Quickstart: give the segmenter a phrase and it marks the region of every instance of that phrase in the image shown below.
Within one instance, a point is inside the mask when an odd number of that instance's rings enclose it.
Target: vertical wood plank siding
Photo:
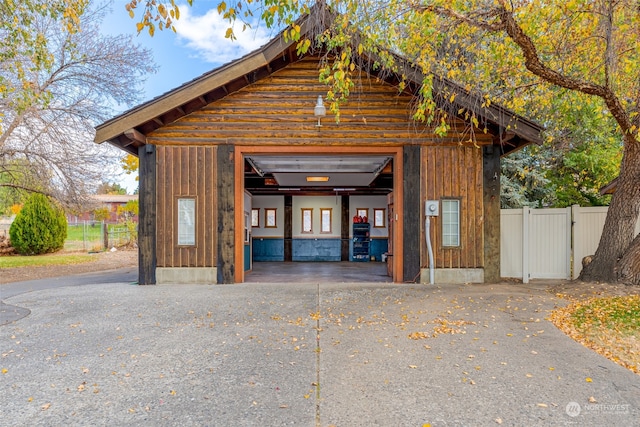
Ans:
[[[452,248],[442,247],[442,215],[431,219],[431,241],[434,249],[435,263],[435,268],[480,268],[484,266],[484,250],[483,229],[484,225],[483,208],[483,187],[482,148],[461,146],[457,147],[447,147],[429,146],[423,148],[422,162],[423,200],[440,200],[444,198],[460,199],[460,247]],[[422,266],[428,265],[428,257],[423,230],[422,253]]]
[[[157,179],[159,184],[157,190],[157,267],[215,267],[217,260],[217,246],[216,242],[217,222],[216,177],[216,146],[176,146],[157,147]],[[181,197],[193,197],[196,201],[196,246],[177,246],[177,199]]]
[[[435,224],[434,242],[438,268],[483,266],[482,191],[482,150],[469,144],[469,127],[461,121],[452,121],[450,131],[446,137],[436,137],[428,126],[414,122],[411,118],[413,100],[410,94],[399,93],[397,88],[365,75],[356,85],[347,104],[341,106],[339,124],[327,106],[327,116],[322,119],[322,127],[318,127],[313,111],[318,94],[325,97],[328,87],[318,82],[318,58],[308,57],[299,61],[147,135],[147,141],[158,147],[158,267],[203,267],[216,266],[220,231],[217,226],[216,159],[216,146],[238,146],[293,147],[333,146],[337,154],[341,147],[362,148],[366,153],[367,147],[389,147],[422,146],[422,198],[461,197],[461,248],[441,249],[439,223]],[[175,205],[177,196],[193,196],[197,198],[198,219],[197,226],[197,243],[195,247],[178,247],[175,240],[177,222]],[[418,228],[422,243],[420,263],[426,266],[426,251],[424,247],[424,225],[421,218]],[[491,136],[478,131],[474,142],[480,146],[491,144]],[[407,230],[417,231],[415,225]]]

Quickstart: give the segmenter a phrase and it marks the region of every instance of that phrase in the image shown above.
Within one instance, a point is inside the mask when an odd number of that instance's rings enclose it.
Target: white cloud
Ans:
[[[242,31],[242,23],[236,22],[234,30],[237,39],[232,41],[224,37],[230,22],[225,20],[218,14],[216,9],[210,10],[201,16],[194,16],[191,6],[180,6],[180,19],[175,22],[178,39],[184,42],[186,47],[192,49],[199,58],[209,63],[222,64],[232,61],[260,47],[270,40],[269,31],[262,25]]]

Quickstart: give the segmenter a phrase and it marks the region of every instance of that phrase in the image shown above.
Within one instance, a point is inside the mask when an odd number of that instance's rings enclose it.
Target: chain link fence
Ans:
[[[65,243],[64,249],[68,251],[82,251],[97,252],[114,247],[133,246],[137,244],[137,224],[133,223],[121,224],[123,223],[112,224],[96,221],[77,221],[79,222],[68,223],[67,236]]]

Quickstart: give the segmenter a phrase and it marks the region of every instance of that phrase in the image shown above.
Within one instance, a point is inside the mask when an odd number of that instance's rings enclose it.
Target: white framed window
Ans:
[[[301,232],[304,233],[313,233],[312,222],[313,224],[313,210],[310,208],[303,208],[301,209],[302,217],[302,228]]]
[[[178,214],[177,241],[179,246],[195,246],[196,242],[195,240],[196,232],[196,202],[195,198],[177,198],[177,204]]]
[[[460,247],[460,200],[456,199],[442,199],[441,202],[442,213],[441,211],[442,223],[442,247]]]
[[[384,228],[385,226],[385,209],[380,208],[375,208],[373,209],[374,213],[374,227],[377,228]]]
[[[260,223],[259,218],[260,209],[258,208],[252,208],[251,215],[251,226],[254,227],[260,227]]]
[[[330,208],[322,208],[320,209],[321,227],[321,233],[331,233],[332,231],[332,209]]]
[[[277,228],[276,213],[277,212],[275,208],[266,208],[265,211],[265,223],[264,228]]]

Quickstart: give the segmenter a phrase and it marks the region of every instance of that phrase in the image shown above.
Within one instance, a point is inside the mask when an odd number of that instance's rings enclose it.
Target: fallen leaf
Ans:
[[[49,409],[51,405],[51,403],[47,403],[43,405],[42,404],[41,410],[45,411]]]
[[[592,381],[593,380],[589,377],[588,377],[584,380],[587,382],[591,383]]]
[[[409,365],[409,368],[413,369],[417,369],[417,366],[415,365]]]
[[[6,368],[4,368],[1,370],[2,374],[6,374],[8,371],[8,369]]]
[[[280,405],[279,408],[284,409],[288,408],[288,405],[284,404],[282,405]]]
[[[502,424],[503,420],[500,418],[496,418],[495,421],[497,424]]]
[[[542,407],[544,408],[548,407],[548,405],[544,403],[538,403],[537,405],[538,407]]]
[[[589,402],[590,403],[597,403],[597,400],[592,396],[591,397],[590,396],[588,400]]]

